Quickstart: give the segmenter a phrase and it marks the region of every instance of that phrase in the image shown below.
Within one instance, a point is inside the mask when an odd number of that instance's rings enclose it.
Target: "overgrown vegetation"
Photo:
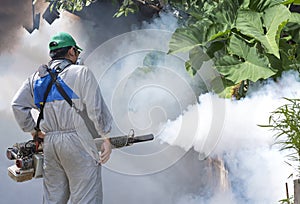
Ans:
[[[289,164],[294,167],[299,177],[300,174],[300,117],[300,99],[293,99],[285,98],[287,101],[287,103],[279,107],[270,114],[269,121],[269,125],[260,125],[261,127],[265,127],[269,128],[274,132],[275,144],[280,146],[280,151],[287,151],[288,155],[287,156],[288,160],[292,163]]]
[[[193,75],[201,68],[203,61],[213,59],[216,69],[223,77],[225,90],[214,89],[225,97],[230,97],[233,95],[237,98],[243,97],[246,93],[248,84],[263,79],[279,77],[283,71],[293,69],[299,71],[300,65],[299,45],[300,41],[299,33],[300,31],[300,14],[288,11],[290,4],[296,1],[272,0],[197,0],[193,1],[187,1],[182,5],[178,0],[175,5],[189,15],[188,19],[184,23],[182,28],[178,28],[173,35],[170,44],[170,53],[183,52],[189,52],[189,60],[186,64],[187,71]]]
[[[269,125],[260,125],[258,126],[270,128],[270,130],[274,132],[275,145],[279,145],[281,151],[287,152],[288,164],[293,167],[296,173],[295,176],[300,177],[300,128],[299,124],[300,120],[300,99],[293,99],[285,98],[287,101],[287,103],[279,107],[270,114],[269,119]],[[294,204],[294,196],[278,201],[282,204]],[[293,177],[293,174],[289,175]]]

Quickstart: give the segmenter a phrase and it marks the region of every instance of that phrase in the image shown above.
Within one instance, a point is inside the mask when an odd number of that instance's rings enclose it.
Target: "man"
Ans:
[[[51,60],[48,65],[39,66],[38,72],[35,73],[26,80],[16,94],[12,103],[13,112],[18,123],[23,130],[44,139],[43,147],[44,157],[44,177],[43,181],[44,191],[43,202],[46,204],[65,204],[69,201],[73,204],[97,204],[102,203],[101,163],[104,163],[109,159],[111,151],[111,145],[107,138],[101,146],[101,154],[100,158],[92,136],[87,129],[85,121],[79,112],[86,112],[88,117],[93,123],[98,134],[104,136],[109,132],[111,128],[112,118],[102,97],[97,81],[92,73],[86,66],[76,65],[77,60],[81,49],[76,43],[72,36],[67,33],[61,32],[52,37],[49,44],[50,54]],[[72,107],[62,95],[54,83],[47,92],[46,90],[54,75],[56,79],[72,101]],[[31,109],[44,110],[38,128],[31,114]]]

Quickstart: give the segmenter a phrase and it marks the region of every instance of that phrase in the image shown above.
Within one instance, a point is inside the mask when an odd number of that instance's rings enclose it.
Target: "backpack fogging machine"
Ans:
[[[8,175],[14,180],[18,182],[22,182],[30,180],[33,178],[43,178],[43,140],[39,138],[34,140],[30,140],[26,142],[21,143],[17,143],[7,149],[6,155],[9,160],[14,160],[15,164],[9,167],[8,168]],[[112,137],[108,138],[113,148],[120,148],[132,145],[132,144],[136,143],[149,141],[154,139],[153,134],[150,134],[138,136],[134,136],[134,130],[131,135]],[[104,139],[103,138],[95,138],[94,141],[99,152]]]

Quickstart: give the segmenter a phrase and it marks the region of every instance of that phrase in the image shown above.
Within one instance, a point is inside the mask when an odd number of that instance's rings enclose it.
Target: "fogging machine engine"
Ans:
[[[35,140],[29,140],[28,142],[18,143],[17,142],[13,147],[9,147],[6,152],[6,155],[9,160],[15,160],[15,165],[8,167],[8,175],[14,180],[18,182],[22,182],[34,178],[38,178],[42,177],[43,173],[43,153],[42,144],[41,140],[33,141]]]

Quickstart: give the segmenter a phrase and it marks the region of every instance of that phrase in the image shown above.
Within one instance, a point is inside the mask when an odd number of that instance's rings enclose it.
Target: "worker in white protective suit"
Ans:
[[[51,60],[48,65],[39,66],[39,70],[26,80],[13,98],[12,107],[15,117],[22,130],[44,139],[43,147],[44,155],[44,173],[43,185],[44,189],[43,202],[46,204],[67,204],[68,202],[74,204],[102,204],[102,198],[101,165],[109,159],[111,152],[111,145],[108,139],[105,139],[101,147],[101,154],[98,152],[92,136],[86,126],[84,120],[77,112],[84,110],[94,125],[99,135],[106,136],[111,129],[112,117],[102,97],[98,83],[93,74],[86,66],[76,64],[81,49],[76,43],[72,36],[67,33],[61,32],[52,37],[49,44],[50,54]],[[46,90],[51,80],[49,70],[55,73],[59,82],[68,96],[72,101],[72,107],[67,102],[54,85],[50,86],[45,100]],[[40,110],[43,106],[43,114],[38,127],[31,113],[31,109],[36,109]]]

